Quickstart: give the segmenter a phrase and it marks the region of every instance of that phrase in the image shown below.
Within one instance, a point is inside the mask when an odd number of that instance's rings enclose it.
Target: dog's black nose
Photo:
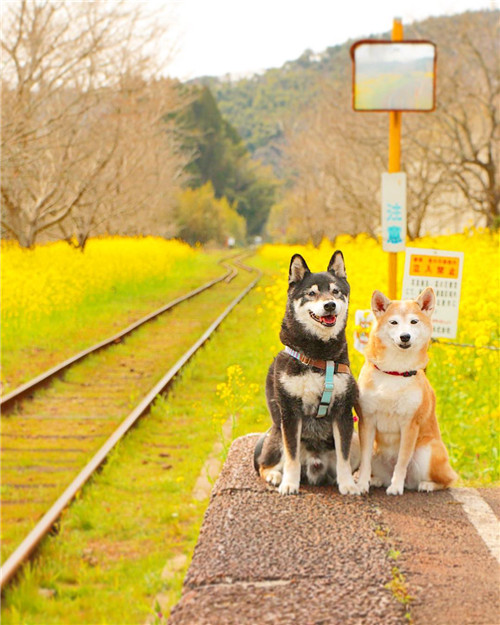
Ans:
[[[326,312],[331,312],[335,311],[336,307],[336,303],[333,301],[329,301],[324,304],[324,308]]]
[[[401,335],[400,336],[400,340],[404,343],[410,342],[411,336],[410,334],[403,334]]]

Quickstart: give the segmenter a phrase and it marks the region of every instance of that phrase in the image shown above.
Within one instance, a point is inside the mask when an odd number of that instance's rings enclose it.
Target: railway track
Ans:
[[[184,295],[169,302],[164,306],[143,317],[119,332],[85,349],[47,370],[4,395],[0,397],[0,407],[3,415],[15,408],[17,402],[29,396],[36,389],[49,383],[76,363],[81,361],[88,356],[119,342],[136,330],[183,302],[224,281],[228,283],[237,276],[237,269],[230,264],[230,260],[225,260],[220,263],[227,270],[223,275],[206,283]],[[238,265],[240,254],[233,258],[233,263]]]
[[[115,445],[149,408],[157,396],[165,390],[183,367],[259,280],[260,272],[244,264],[240,256],[230,260],[224,275],[170,303],[117,334],[78,354],[10,393],[2,401],[2,407],[8,414],[3,417],[2,432],[3,479],[2,490],[2,524],[5,561],[0,572],[2,589],[12,580],[20,568],[55,524],[61,513],[106,458]],[[185,349],[187,335],[190,342],[190,349]]]

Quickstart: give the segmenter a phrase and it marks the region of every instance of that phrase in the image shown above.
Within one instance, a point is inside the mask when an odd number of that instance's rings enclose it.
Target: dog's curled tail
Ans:
[[[260,470],[260,466],[258,460],[261,454],[264,443],[265,440],[270,430],[268,430],[268,431],[261,435],[256,444],[254,452],[254,467],[257,473],[260,473],[259,468]]]

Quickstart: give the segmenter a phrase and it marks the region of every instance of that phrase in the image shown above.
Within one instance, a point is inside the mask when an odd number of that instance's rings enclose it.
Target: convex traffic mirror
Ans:
[[[433,111],[435,106],[436,60],[436,45],[428,41],[398,41],[361,40],[355,43],[351,48],[351,55],[353,62],[353,108],[357,111]]]

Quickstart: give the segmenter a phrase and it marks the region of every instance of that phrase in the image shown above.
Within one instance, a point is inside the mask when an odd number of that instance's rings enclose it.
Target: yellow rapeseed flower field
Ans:
[[[24,249],[14,242],[2,242],[1,252],[2,388],[4,393],[81,350],[111,335],[183,292],[220,273],[216,256],[206,254],[179,241],[152,237],[103,237],[89,241],[84,253],[62,241],[37,246],[33,249]]]
[[[171,271],[173,263],[178,260],[191,257],[196,253],[187,245],[177,240],[167,241],[154,237],[135,238],[108,237],[89,240],[84,254],[62,241],[37,246],[33,249],[27,250],[12,242],[2,242],[2,264],[1,281],[2,303],[2,330],[7,331],[11,325],[23,325],[35,323],[41,318],[56,312],[75,308],[85,299],[94,298],[105,292],[115,289],[122,283],[140,282],[155,276],[165,276]]]
[[[91,302],[86,311],[87,323],[121,294],[135,288],[140,300],[143,286],[150,281],[161,280],[161,290],[166,275],[179,285],[188,271],[196,273],[202,251],[192,249],[180,242],[151,237],[141,238],[110,237],[90,241],[84,255],[62,242],[38,246],[32,250],[24,250],[10,242],[2,243],[2,338],[6,376],[40,351],[50,351],[51,345],[42,345],[41,335],[57,336],[68,320],[77,325],[82,323],[82,305]],[[455,346],[444,340],[431,346],[431,359],[427,372],[436,392],[440,426],[455,468],[468,483],[485,484],[499,480],[498,451],[499,314],[500,288],[498,270],[499,262],[499,235],[485,230],[470,230],[461,234],[423,238],[411,243],[413,247],[464,251],[464,268],[457,337],[454,341],[468,346]],[[307,246],[265,245],[259,250],[259,262],[265,269],[267,276],[257,293],[259,303],[253,312],[261,322],[266,341],[264,353],[257,353],[254,338],[241,333],[239,338],[256,362],[266,362],[280,350],[279,328],[285,307],[288,265],[293,253],[302,253],[313,271],[325,270],[334,249],[342,249],[351,288],[350,314],[347,333],[353,372],[357,376],[364,357],[353,349],[354,310],[369,308],[373,289],[387,290],[387,256],[377,241],[364,235],[355,237],[341,236],[334,243],[325,240],[318,248]],[[399,254],[398,269],[400,292],[405,254]],[[235,390],[238,406],[242,401],[240,384]],[[218,389],[223,395],[225,386]]]
[[[486,230],[471,230],[464,233],[437,237],[425,237],[412,242],[412,247],[464,251],[464,268],[459,317],[459,334],[456,342],[473,344],[478,348],[490,345],[498,346],[499,334],[499,304],[500,300],[499,257],[499,236]],[[319,248],[307,246],[265,245],[259,254],[267,260],[272,260],[281,270],[273,287],[269,287],[269,295],[274,294],[280,303],[286,288],[286,272],[291,256],[295,253],[302,253],[313,272],[325,270],[334,249],[341,249],[344,256],[351,289],[350,310],[369,309],[372,291],[378,289],[387,292],[387,255],[374,239],[361,235],[355,238],[344,236],[338,237],[334,246],[325,239]],[[405,255],[399,254],[398,278],[401,287]],[[351,314],[349,330],[353,329],[355,315]],[[282,308],[278,305],[277,316],[281,321]],[[480,351],[482,356],[492,352]]]

